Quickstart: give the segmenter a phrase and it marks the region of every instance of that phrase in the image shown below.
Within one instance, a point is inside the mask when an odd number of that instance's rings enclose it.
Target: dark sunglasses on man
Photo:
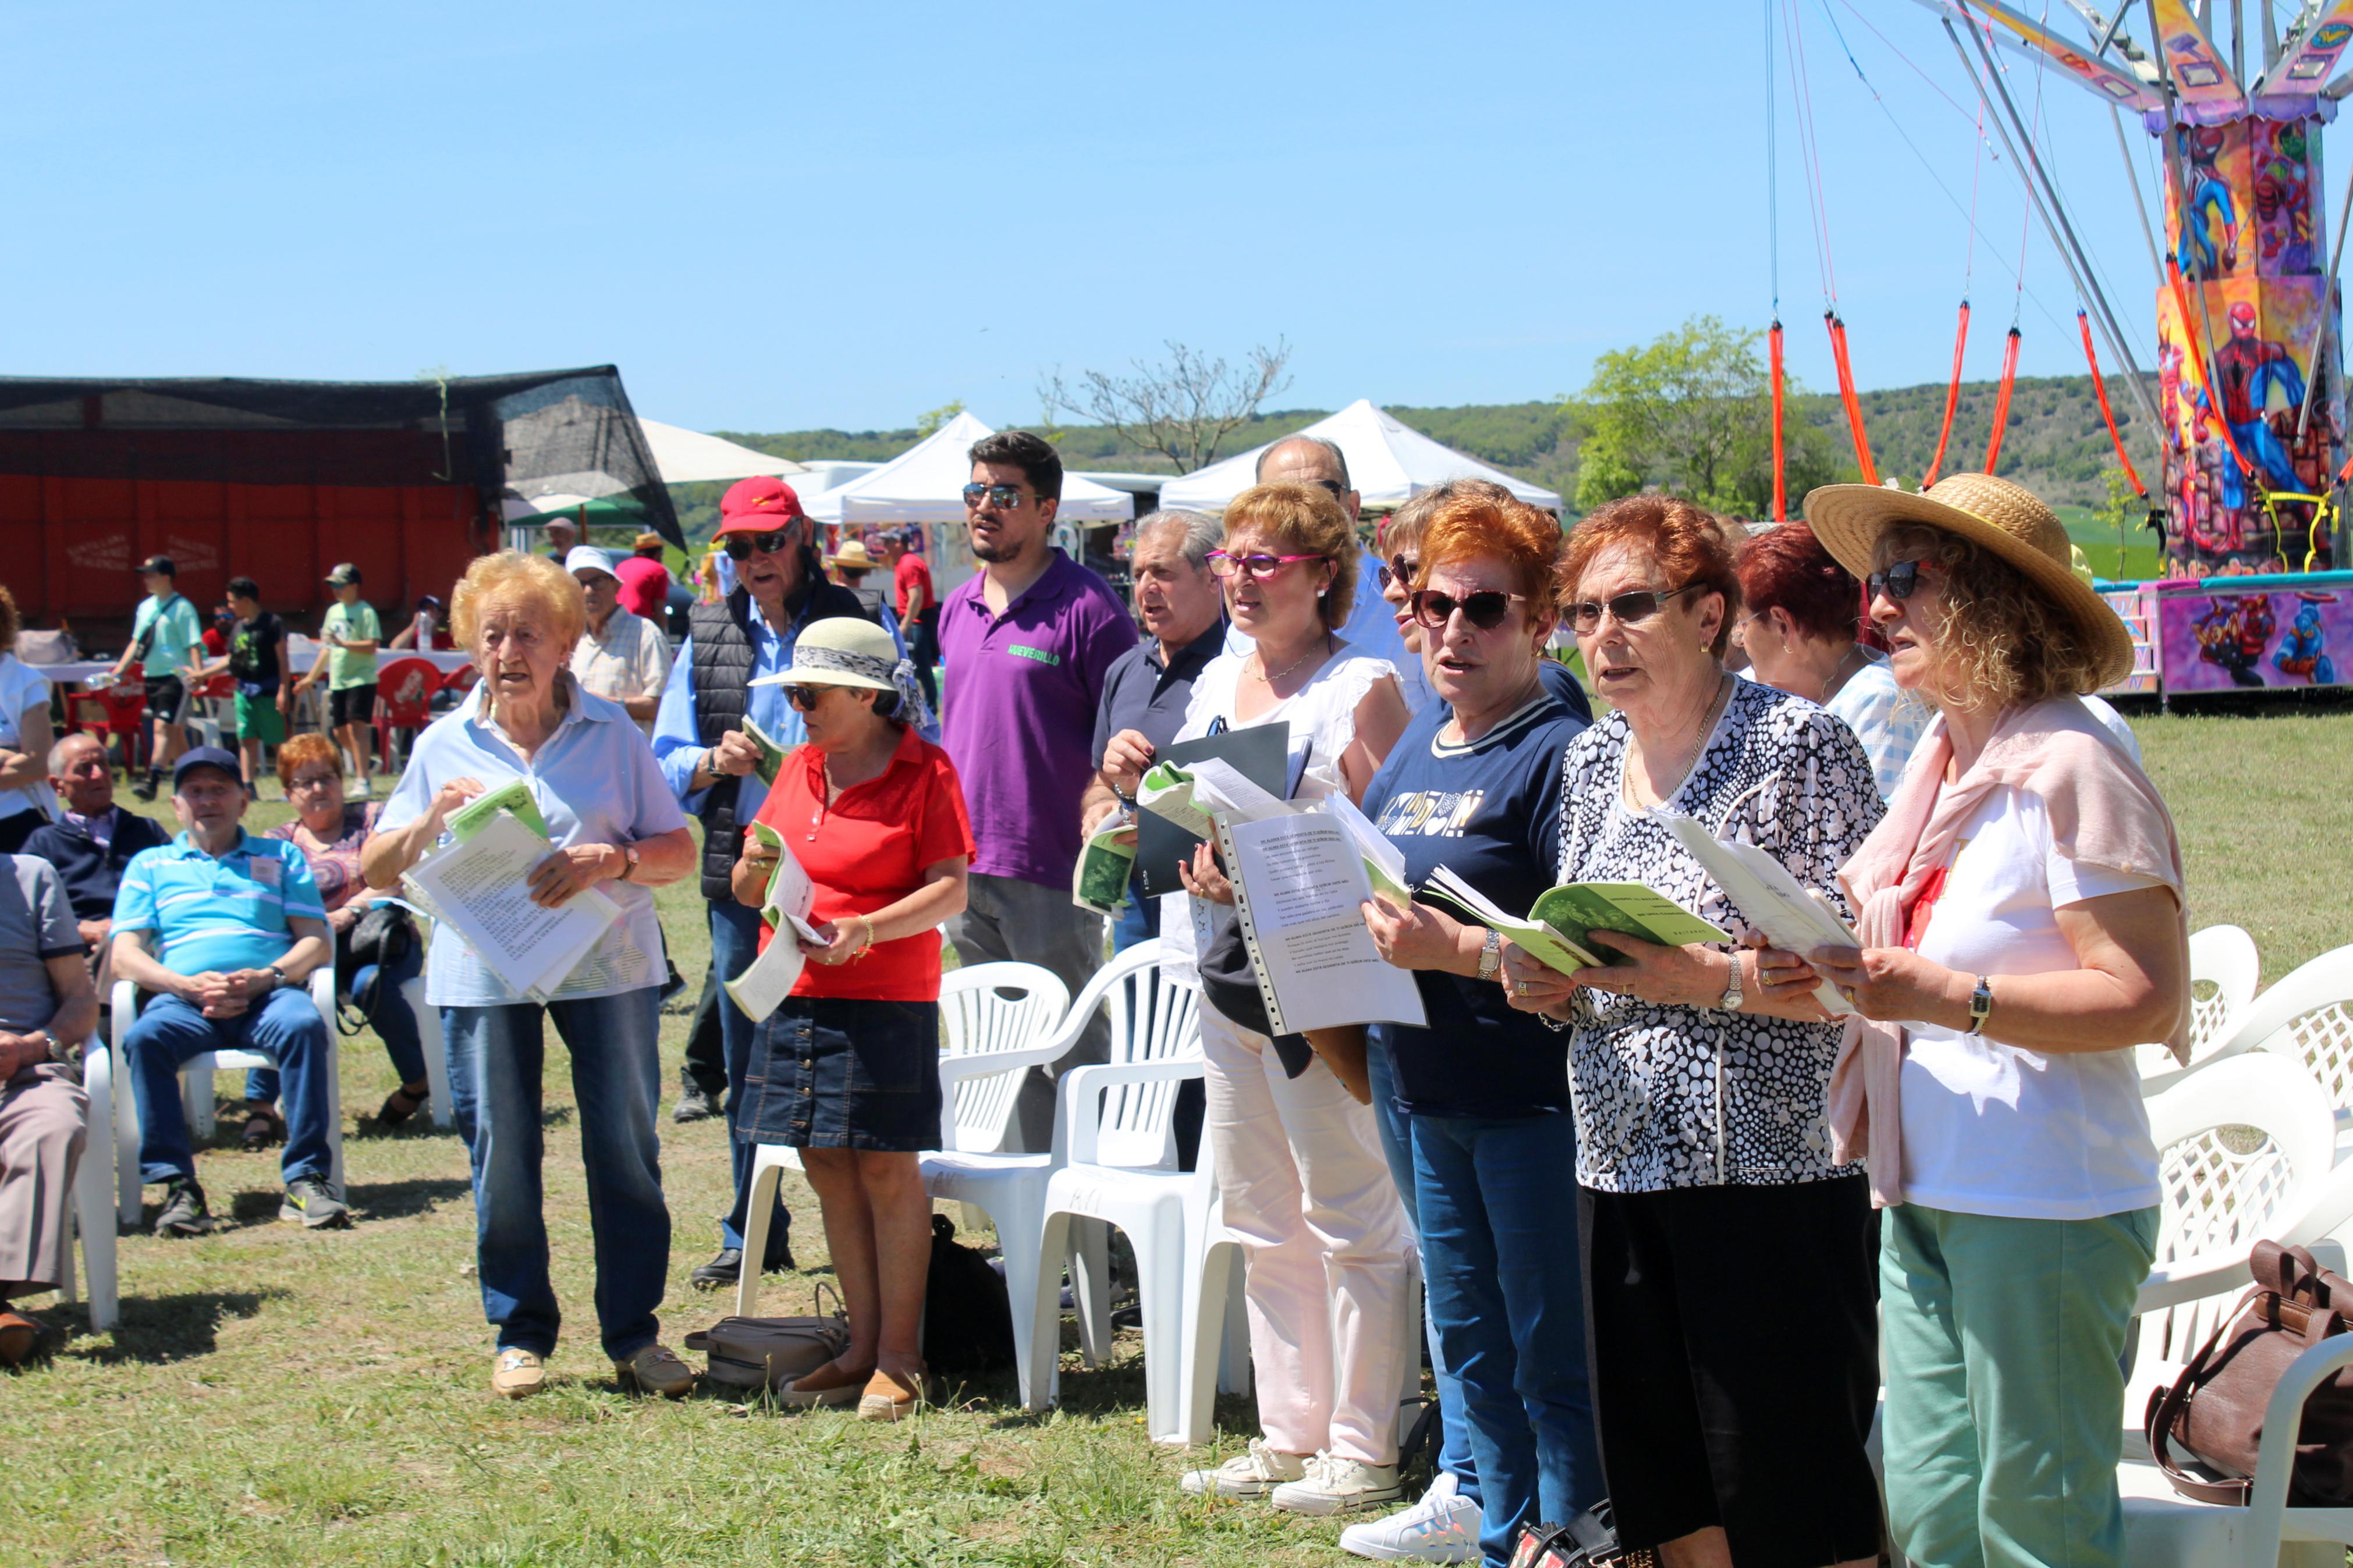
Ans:
[[[1697,581],[1668,592],[1635,591],[1616,595],[1606,601],[1581,600],[1565,606],[1567,616],[1575,632],[1587,635],[1597,629],[1605,610],[1621,625],[1633,626],[1651,619],[1668,601],[1704,586]]]
[[[968,508],[976,509],[986,501],[996,509],[1008,510],[1018,509],[1024,500],[1020,490],[1016,485],[971,483],[962,488],[961,494],[964,504]]]
[[[1415,621],[1428,629],[1443,631],[1459,610],[1476,629],[1492,631],[1504,622],[1514,602],[1525,602],[1527,596],[1498,590],[1480,590],[1460,597],[1439,591],[1426,589],[1414,592],[1409,601]]]
[[[787,528],[755,533],[731,533],[723,537],[722,547],[730,559],[739,563],[748,560],[754,552],[765,554],[771,554],[784,551],[793,542],[792,533]]]

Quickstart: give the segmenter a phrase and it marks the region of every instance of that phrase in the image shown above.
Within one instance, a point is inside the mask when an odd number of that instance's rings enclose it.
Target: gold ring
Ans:
[[[1517,994],[1524,997],[1529,994],[1529,984],[1525,979],[1515,983]]]

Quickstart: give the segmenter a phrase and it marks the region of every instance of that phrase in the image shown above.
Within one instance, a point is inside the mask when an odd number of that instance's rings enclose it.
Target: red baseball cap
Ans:
[[[740,480],[729,489],[721,502],[722,521],[714,533],[771,531],[806,515],[797,492],[781,479],[772,476],[755,476]]]

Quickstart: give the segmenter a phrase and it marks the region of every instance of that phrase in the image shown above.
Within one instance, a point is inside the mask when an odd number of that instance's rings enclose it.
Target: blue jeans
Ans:
[[[442,1008],[457,1127],[469,1146],[478,1220],[478,1264],[485,1316],[497,1331],[497,1344],[548,1355],[554,1348],[562,1318],[551,1282],[542,1179],[543,1019],[551,1019],[570,1052],[596,1262],[595,1302],[604,1349],[617,1361],[655,1342],[670,1255],[670,1222],[660,1183],[655,1116],[659,1094],[659,986],[650,985],[615,995],[538,1004]]]
[[[723,982],[738,979],[757,957],[762,921],[759,911],[727,900],[709,902],[712,972]],[[741,1103],[759,1026],[739,1009],[723,989],[716,997],[730,1108]],[[730,1136],[733,1198],[721,1226],[721,1247],[741,1249],[755,1149]],[[780,1197],[771,1216],[768,1247],[781,1248],[789,1232],[790,1216]]]
[[[1110,921],[1112,950],[1115,954],[1160,935],[1160,901],[1145,895],[1139,877],[1132,873],[1127,891],[1127,901]]]
[[[403,1085],[425,1081],[427,1076],[419,1029],[414,1013],[400,992],[401,985],[421,974],[426,952],[421,941],[414,944],[400,962],[384,970],[373,1006],[364,1011],[368,1023],[382,1040]],[[272,1068],[257,1068],[248,1070],[245,1096],[248,1102],[269,1103],[280,1099],[280,1075]],[[365,994],[370,983],[379,975],[378,966],[361,967],[353,975],[353,994]]]
[[[1409,1117],[1420,1240],[1433,1329],[1459,1384],[1482,1500],[1482,1551],[1490,1568],[1506,1563],[1521,1523],[1566,1521],[1606,1495],[1587,1369],[1584,1300],[1575,1205],[1576,1147],[1573,1119],[1565,1112],[1521,1119]]]
[[[1419,1231],[1414,1168],[1409,1119],[1396,1105],[1394,1075],[1384,1027],[1375,1024],[1368,1031],[1366,1060],[1372,1104],[1381,1145],[1410,1223]],[[1439,1395],[1441,1436],[1438,1468],[1456,1477],[1458,1494],[1477,1502],[1481,1494],[1460,1381],[1449,1371],[1434,1315],[1425,1319],[1426,1336]],[[1426,1277],[1430,1267],[1425,1253],[1423,1265]]]
[[[303,986],[274,991],[257,1009],[215,1020],[174,995],[158,995],[151,999],[124,1035],[129,1066],[137,1081],[137,1107],[142,1131],[141,1170],[142,1183],[160,1183],[195,1173],[180,1094],[179,1071],[191,1058],[216,1049],[251,1049],[269,1055],[282,1071],[288,1138],[280,1165],[286,1181],[306,1174],[326,1179],[332,1170],[330,1130],[341,1110],[330,1099],[326,1053],[333,1048],[333,1037]]]

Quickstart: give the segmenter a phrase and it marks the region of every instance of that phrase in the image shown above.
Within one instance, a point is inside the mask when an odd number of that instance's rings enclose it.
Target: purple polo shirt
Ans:
[[[1080,845],[1079,805],[1093,770],[1091,752],[1094,717],[1109,667],[1139,639],[1135,624],[1120,600],[1099,576],[1057,550],[1048,569],[998,616],[991,616],[982,594],[986,577],[976,576],[944,595],[937,631],[945,677],[941,739],[961,779],[977,852],[971,871],[1059,887],[1069,884]]]

